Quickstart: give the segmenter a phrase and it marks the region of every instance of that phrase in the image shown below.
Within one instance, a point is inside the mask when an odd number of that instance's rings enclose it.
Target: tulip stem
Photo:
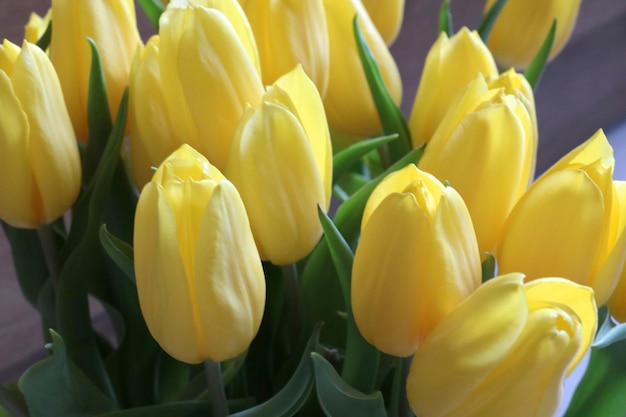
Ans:
[[[57,237],[53,229],[52,225],[45,225],[38,228],[37,230],[40,242],[43,252],[50,279],[55,288],[57,286],[63,262],[62,261],[62,257]]]
[[[394,397],[395,401],[391,402],[397,406],[397,417],[413,417],[414,415],[411,410],[408,400],[406,389],[406,385],[412,357],[406,358],[397,358],[397,373],[396,380],[394,384],[394,390],[396,394]]]
[[[225,417],[229,415],[229,411],[222,377],[221,367],[219,362],[215,362],[211,360],[204,361],[204,365],[208,388],[208,392],[211,400],[212,416],[215,417]]]
[[[26,417],[29,415],[26,406],[16,399],[5,386],[0,384],[0,405],[8,411],[9,415],[16,417]]]
[[[288,314],[288,324],[292,340],[294,347],[298,340],[301,327],[301,316],[302,318],[301,304],[298,279],[298,273],[296,263],[281,266],[283,278],[286,294]]]

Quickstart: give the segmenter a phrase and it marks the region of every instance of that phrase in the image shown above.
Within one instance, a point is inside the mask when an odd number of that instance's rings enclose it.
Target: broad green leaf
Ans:
[[[486,257],[482,264],[482,282],[484,283],[491,279],[495,276],[496,264],[496,260],[493,254],[490,253],[486,253]]]
[[[351,416],[368,417],[387,417],[382,394],[378,392],[366,395],[358,391],[343,381],[329,362],[317,353],[312,353],[311,356],[313,360],[314,364],[317,394],[319,402],[324,412],[327,417]]]
[[[358,142],[339,152],[333,156],[333,184],[336,183],[338,178],[345,173],[348,172],[351,167],[358,162],[368,153],[383,145],[388,143],[398,138],[397,134],[387,135],[367,140],[363,140]]]
[[[138,407],[99,415],[98,417],[161,417],[184,416],[211,416],[211,406],[209,401],[189,401],[187,402],[171,402],[166,404],[162,404],[150,406]]]
[[[411,149],[411,138],[408,126],[400,110],[389,93],[385,85],[379,68],[375,58],[368,45],[358,25],[358,19],[355,15],[353,22],[353,29],[358,51],[366,78],[380,119],[384,134],[387,135],[398,134],[399,138],[388,145],[392,164],[408,153]]]
[[[563,417],[623,417],[626,413],[626,372],[626,341],[622,340],[602,349],[592,347],[590,359],[586,373],[577,388],[572,399],[569,408]]]
[[[304,351],[298,367],[289,381],[277,394],[265,402],[259,405],[231,415],[231,417],[290,417],[296,414],[304,404],[308,398],[313,386],[313,364],[311,363],[310,356],[315,350],[318,343],[321,324],[318,324],[315,328]]]
[[[484,43],[486,43],[490,35],[494,25],[497,19],[506,3],[507,0],[497,0],[490,8],[484,16],[482,20],[477,29],[477,31]]]
[[[104,223],[100,228],[99,235],[100,241],[105,251],[111,259],[120,269],[129,278],[134,282],[135,278],[134,269],[134,262],[133,247],[122,240],[112,235],[107,229],[106,225]]]
[[[18,381],[19,388],[26,398],[30,415],[34,417],[80,417],[93,415],[118,409],[115,402],[100,391],[92,382],[68,357],[63,339],[55,332],[51,330],[52,342],[48,347],[53,351],[53,355],[34,365],[26,371]]]
[[[454,32],[453,28],[452,15],[450,10],[450,6],[451,0],[443,0],[439,13],[439,17],[438,26],[439,33],[444,32],[446,33],[448,37],[452,37]]]
[[[139,4],[151,23],[158,32],[159,26],[159,21],[160,15],[164,12],[165,8],[160,0],[138,0]]]
[[[526,69],[524,75],[533,89],[535,91],[544,71],[545,67],[550,55],[555,38],[557,21],[555,19],[540,50]]]

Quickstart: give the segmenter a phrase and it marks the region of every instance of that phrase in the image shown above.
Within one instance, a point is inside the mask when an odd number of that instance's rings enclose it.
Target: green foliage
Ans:
[[[165,8],[160,0],[138,0],[138,4],[139,4],[151,23],[158,32],[159,26],[159,20],[160,16],[165,10]]]
[[[454,33],[452,18],[450,7],[451,0],[443,0],[442,3],[439,14],[438,27],[439,33],[443,32],[447,34],[448,37],[451,37]]]
[[[555,19],[550,29],[542,46],[525,71],[524,75],[534,90],[535,90],[541,78],[551,52],[555,37],[557,23]]]
[[[485,258],[482,263],[482,283],[486,282],[491,279],[495,277],[496,264],[496,260],[493,254],[487,253]]]
[[[507,0],[497,0],[489,9],[485,14],[483,18],[477,29],[477,31],[484,43],[486,43],[490,35],[494,25],[500,13],[505,5]]]

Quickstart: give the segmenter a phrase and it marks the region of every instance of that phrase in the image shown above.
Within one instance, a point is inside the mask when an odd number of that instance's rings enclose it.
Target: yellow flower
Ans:
[[[271,85],[281,76],[293,69],[297,64],[301,64],[304,70],[317,87],[323,97],[328,84],[329,70],[329,43],[325,12],[322,0],[240,0],[254,33],[259,51],[264,85]]]
[[[329,126],[340,133],[360,137],[373,136],[381,131],[380,121],[360,61],[353,32],[353,18],[358,15],[359,26],[380,68],[383,80],[392,97],[397,104],[401,102],[402,88],[399,72],[395,62],[386,45],[359,0],[324,0],[330,41],[330,75],[328,87],[324,100]]]
[[[623,268],[617,285],[607,303],[610,312],[612,316],[622,323],[626,321],[626,268]],[[617,197],[619,201],[620,219],[618,230],[623,230],[626,226],[626,181],[614,181]]]
[[[244,206],[235,187],[201,155],[189,146],[183,145],[163,162],[150,182],[143,188],[136,211],[134,237],[134,260],[138,294],[142,312],[151,333],[164,350],[173,357],[186,363],[197,363],[205,360],[222,361],[236,356],[245,351],[258,331],[265,304],[265,282],[261,262],[255,246]]]
[[[605,303],[615,287],[626,256],[626,235],[620,225],[623,221],[617,192],[612,179],[614,160],[611,147],[602,131],[598,131],[593,137],[566,155],[539,178],[520,199],[513,209],[503,228],[497,250],[498,265],[500,273],[519,271],[525,274],[530,280],[545,276],[562,276],[594,289],[598,306]]]
[[[162,82],[162,96],[178,143],[188,143],[204,155],[220,170],[224,170],[233,134],[247,104],[256,107],[260,102],[263,92],[263,87],[260,76],[258,54],[251,29],[242,10],[235,0],[214,0],[211,8],[197,5],[187,6],[172,2],[160,18],[160,40],[159,51],[160,75]]]
[[[306,256],[318,241],[322,232],[317,213],[317,204],[326,211],[330,205],[332,172],[332,152],[327,124],[321,99],[312,81],[307,76],[299,65],[275,83],[264,95],[262,104],[256,109],[249,108],[242,118],[233,139],[232,149],[228,163],[227,176],[239,190],[246,206],[257,245],[262,258],[276,264],[289,264]]]
[[[550,56],[551,60],[560,52],[567,42],[575,25],[581,0],[570,0],[566,1],[558,0],[530,1],[524,0],[509,0],[505,5],[493,28],[487,43],[498,63],[506,67],[526,68],[539,51],[547,36],[554,19],[557,19],[555,39]],[[486,0],[485,11],[494,4],[495,0]]]
[[[514,205],[527,188],[534,176],[537,144],[537,128],[532,90],[522,75],[510,71],[497,78],[487,80],[481,75],[472,81],[453,104],[431,139],[419,164],[419,168],[429,172],[442,181],[448,181],[462,196],[472,217],[481,253],[493,251],[501,228]]]
[[[373,22],[387,45],[391,45],[395,40],[401,28],[404,12],[405,0],[361,0]]]
[[[407,391],[411,409],[421,417],[552,417],[556,411],[562,396],[564,378],[571,372],[589,348],[595,333],[597,318],[592,290],[561,278],[547,278],[523,285],[523,274],[513,273],[495,278],[483,285],[441,321],[424,342],[413,358],[407,382]]]
[[[81,174],[78,148],[57,75],[47,55],[36,46],[25,41],[21,49],[6,39],[0,47],[0,154],[0,196],[0,218],[13,226],[31,228],[52,222],[63,214],[74,203],[80,188]]]
[[[51,10],[50,8],[44,17],[39,16],[38,14],[34,12],[30,14],[29,20],[25,26],[25,40],[31,43],[36,43],[45,32],[51,20]]]
[[[116,115],[123,92],[128,83],[131,64],[137,45],[141,42],[136,25],[134,2],[130,0],[93,0],[89,1],[79,0],[52,0],[52,11],[54,22],[50,47],[50,58],[59,76],[66,103],[77,138],[81,142],[87,142],[88,134],[86,113],[89,77],[92,56],[87,37],[93,39],[97,46],[101,57],[109,104],[112,116]]]
[[[498,74],[495,62],[489,51],[475,31],[471,31],[464,27],[450,39],[443,31],[431,48],[427,56],[418,90],[415,99],[409,122],[413,143],[415,147],[429,141],[451,105],[467,84],[481,74],[486,77]]]
[[[409,356],[417,350],[421,343],[442,319],[480,285],[481,277],[480,257],[470,216],[460,195],[452,187],[446,187],[431,175],[410,165],[385,178],[370,196],[363,215],[361,238],[356,250],[352,274],[352,307],[356,323],[363,337],[381,351],[396,356]]]

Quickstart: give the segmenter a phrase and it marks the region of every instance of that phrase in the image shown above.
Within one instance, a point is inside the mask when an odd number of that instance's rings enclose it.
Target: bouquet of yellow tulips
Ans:
[[[426,417],[551,417],[561,408],[567,417],[626,415],[626,326],[626,187],[625,182],[613,181],[614,152],[601,130],[535,179],[538,132],[533,91],[546,64],[565,44],[574,25],[580,1],[486,0],[483,21],[474,29],[452,27],[450,0],[443,0],[438,18],[440,34],[427,56],[411,115],[406,120],[398,106],[403,92],[399,73],[389,49],[403,20],[404,0],[139,0],[156,33],[143,44],[138,32],[133,0],[53,0],[47,16],[30,18],[21,47],[5,40],[0,48],[0,214],[24,297],[39,311],[50,355],[29,368],[14,384],[0,386],[0,416],[49,416]],[[569,404],[562,404],[564,381],[586,359],[589,365]],[[94,328],[88,302],[97,298],[113,326],[108,334]]]

